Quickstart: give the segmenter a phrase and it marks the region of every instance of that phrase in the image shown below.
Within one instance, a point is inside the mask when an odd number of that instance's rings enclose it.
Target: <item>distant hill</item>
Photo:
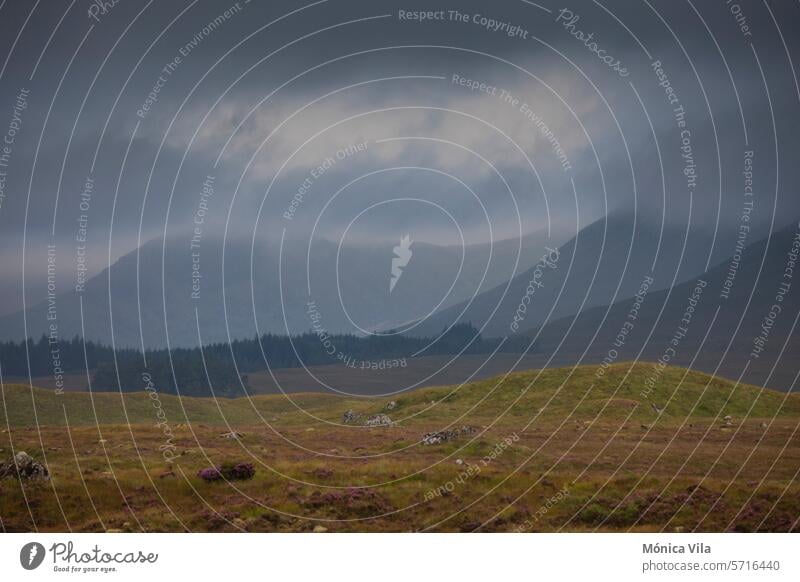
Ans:
[[[635,301],[629,299],[587,310],[577,316],[558,319],[533,332],[540,352],[554,356],[553,363],[576,362],[582,357],[584,363],[598,362],[607,357],[611,349],[617,350],[617,359],[639,358],[656,360],[668,353],[672,362],[711,372],[715,371],[729,378],[737,378],[747,368],[742,381],[787,390],[793,385],[800,368],[800,332],[792,328],[800,310],[800,271],[795,265],[793,281],[784,277],[792,249],[797,249],[799,225],[795,223],[772,234],[769,238],[758,241],[746,247],[737,266],[729,259],[695,278],[668,290],[650,292],[642,303],[632,329],[621,346],[615,341]],[[781,311],[771,324],[763,350],[756,359],[749,356],[774,304],[779,304]],[[699,280],[706,282],[688,325],[682,323]],[[675,346],[671,343],[679,327],[687,328],[686,334]],[[777,300],[781,283],[791,282],[790,289]],[[730,284],[730,291],[725,299],[721,293]],[[783,358],[776,360],[783,349]],[[676,352],[666,352],[671,346]]]
[[[55,301],[59,337],[69,339],[76,335],[109,345],[112,339],[118,346],[158,348],[167,346],[167,333],[171,347],[194,346],[198,344],[197,310],[203,344],[253,337],[258,333],[295,334],[310,330],[316,322],[329,333],[359,333],[363,330],[379,330],[422,318],[439,307],[454,304],[501,283],[536,262],[549,238],[543,231],[520,239],[458,247],[412,242],[413,257],[390,294],[391,262],[395,243],[339,245],[320,239],[310,247],[297,241],[286,241],[281,262],[277,242],[256,241],[255,249],[248,237],[234,237],[227,240],[224,257],[221,239],[204,238],[197,249],[190,248],[190,236],[153,240],[123,257],[101,273],[87,281],[83,292],[84,330],[80,318],[80,297],[74,290],[59,295]],[[42,301],[27,310],[27,335],[21,312],[0,318],[0,340],[17,340],[49,333],[48,302]],[[71,289],[75,282],[59,279],[57,289]],[[315,316],[309,313],[309,277]]]
[[[710,260],[712,265],[730,254],[732,247],[719,240],[712,250],[713,233],[695,229],[688,231],[684,228],[667,225],[661,232],[661,225],[644,222],[627,213],[617,213],[593,223],[580,231],[574,238],[559,248],[556,261],[537,272],[536,265],[505,283],[437,313],[412,332],[430,336],[457,322],[469,322],[482,329],[484,337],[512,335],[518,331],[537,327],[547,319],[552,320],[632,296],[636,293],[645,277],[653,277],[652,289],[668,288],[705,271]],[[526,304],[515,329],[511,326],[524,300]]]

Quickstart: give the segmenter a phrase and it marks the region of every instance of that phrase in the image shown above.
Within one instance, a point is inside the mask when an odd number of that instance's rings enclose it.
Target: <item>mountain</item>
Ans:
[[[794,387],[800,366],[800,339],[794,326],[800,313],[800,281],[796,262],[800,253],[800,223],[794,223],[745,248],[738,262],[732,259],[722,262],[705,273],[670,289],[647,293],[636,311],[631,311],[637,303],[635,298],[617,302],[610,306],[592,308],[575,316],[558,319],[529,334],[542,356],[552,357],[551,363],[585,363],[639,359],[655,361],[663,360],[731,378],[786,391]],[[618,338],[622,332],[625,338],[621,343]]]
[[[652,277],[651,288],[668,288],[706,270],[709,260],[717,261],[727,256],[728,248],[721,244],[714,245],[713,259],[709,259],[712,247],[712,234],[702,230],[666,225],[662,233],[660,226],[637,220],[630,213],[616,213],[597,221],[578,232],[577,236],[548,255],[547,262],[534,266],[507,282],[439,312],[413,331],[422,335],[432,335],[457,322],[470,322],[483,331],[483,336],[511,336],[539,326],[546,321],[575,314],[595,306],[606,305],[620,299],[633,296],[647,277]]]
[[[121,258],[109,268],[88,280],[82,292],[73,291],[59,295],[52,301],[42,301],[27,310],[0,318],[0,340],[17,340],[49,334],[51,324],[56,324],[58,337],[69,338],[78,335],[110,345],[112,338],[116,346],[140,347],[191,346],[242,338],[252,337],[257,333],[300,333],[313,328],[327,332],[360,334],[420,319],[440,307],[454,304],[492,287],[533,265],[549,238],[539,231],[521,239],[462,247],[443,246],[411,241],[412,257],[390,292],[394,243],[339,245],[327,240],[317,240],[310,246],[294,240],[285,241],[282,256],[279,242],[237,237],[227,239],[223,255],[222,239],[204,238],[192,249],[189,236],[153,240]],[[58,289],[74,284],[58,280]],[[84,317],[81,324],[81,299]]]

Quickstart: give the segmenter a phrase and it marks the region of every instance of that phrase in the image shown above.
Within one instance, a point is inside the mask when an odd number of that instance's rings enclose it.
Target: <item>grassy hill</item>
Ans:
[[[4,386],[0,410],[0,455],[22,450],[48,466],[51,482],[0,481],[0,528],[4,531],[287,531],[469,531],[792,531],[800,511],[800,434],[800,397],[674,368],[664,368],[650,394],[642,391],[655,374],[652,363],[530,371],[462,386],[420,389],[394,397],[395,407],[386,412],[389,399],[358,399],[316,394],[229,399],[154,397],[147,393],[60,394],[22,385]],[[197,474],[202,468],[235,462],[252,462],[257,474],[248,481],[206,483]],[[367,414],[387,412],[397,424],[390,427],[368,427],[339,424],[348,408]],[[423,434],[465,424],[474,428],[443,444],[422,445]],[[224,438],[226,419],[239,438]]]
[[[280,394],[236,399],[179,397],[141,392],[120,394],[107,392],[57,394],[52,391],[17,384],[4,386],[0,411],[0,424],[15,427],[111,424],[143,424],[155,422],[159,406],[170,422],[218,425],[251,425],[278,421],[282,425],[318,424],[309,414],[325,421],[338,422],[343,412],[350,409],[366,414],[384,412],[387,402],[395,400],[396,406],[391,413],[392,419],[407,424],[447,421],[465,415],[473,422],[489,422],[501,417],[500,423],[537,417],[543,420],[563,419],[568,416],[583,421],[599,415],[603,418],[627,417],[648,422],[656,419],[662,409],[661,422],[681,421],[688,417],[701,418],[731,416],[763,418],[800,416],[800,395],[783,393],[748,385],[737,385],[729,380],[670,366],[658,372],[652,363],[619,363],[604,369],[598,366],[588,366],[531,371],[496,377],[462,386],[424,388],[390,398],[352,398],[322,394],[292,394],[290,400]]]

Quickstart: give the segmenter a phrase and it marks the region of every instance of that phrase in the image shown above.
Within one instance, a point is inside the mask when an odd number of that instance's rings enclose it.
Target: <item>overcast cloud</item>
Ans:
[[[778,2],[739,2],[744,20],[738,23],[726,2],[541,2],[538,6],[522,1],[444,3],[383,1],[261,2],[150,2],[122,0],[102,14],[89,2],[8,0],[0,9],[0,43],[5,60],[0,83],[0,133],[19,125],[10,148],[0,208],[0,301],[3,314],[20,307],[23,244],[29,300],[41,299],[47,244],[58,245],[61,271],[72,272],[79,219],[86,214],[89,273],[95,273],[142,241],[191,228],[208,175],[215,184],[205,221],[206,232],[306,237],[317,221],[316,235],[336,239],[361,211],[375,205],[356,230],[361,238],[391,238],[413,227],[418,238],[455,245],[449,223],[456,219],[468,242],[510,237],[544,228],[573,230],[613,211],[637,211],[644,218],[730,232],[742,214],[744,152],[753,150],[756,197],[755,221],[762,226],[787,224],[800,215],[798,184],[798,90],[789,59],[798,60],[798,29],[787,24],[790,7]],[[681,130],[652,62],[659,60],[685,114],[697,186],[689,193]],[[606,56],[623,64],[628,75],[619,75],[572,33],[590,34]],[[400,11],[443,10],[446,19],[421,22],[400,18]],[[80,207],[87,177],[94,183],[90,202]],[[336,160],[322,173],[313,170],[328,158]],[[311,183],[298,203],[296,194],[311,175]],[[565,8],[580,18],[568,28]],[[468,19],[465,23],[448,13],[456,7]],[[459,78],[485,84],[471,91]],[[297,212],[285,218],[294,198]],[[425,207],[406,199],[429,200]]]

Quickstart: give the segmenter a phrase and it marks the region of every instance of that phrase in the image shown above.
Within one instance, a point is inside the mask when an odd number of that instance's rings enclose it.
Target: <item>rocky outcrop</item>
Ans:
[[[46,480],[50,477],[48,469],[41,463],[35,460],[24,451],[20,451],[15,456],[4,463],[0,464],[0,479],[9,478],[14,478],[22,480]]]
[[[462,436],[467,436],[476,433],[477,428],[465,425],[459,428],[440,431],[425,434],[422,439],[422,445],[432,445],[441,444],[458,438]]]
[[[350,409],[345,412],[342,417],[342,424],[354,424],[359,421],[362,415]]]
[[[375,427],[384,426],[392,426],[393,422],[389,416],[384,414],[377,414],[369,417],[365,422],[365,426]]]

